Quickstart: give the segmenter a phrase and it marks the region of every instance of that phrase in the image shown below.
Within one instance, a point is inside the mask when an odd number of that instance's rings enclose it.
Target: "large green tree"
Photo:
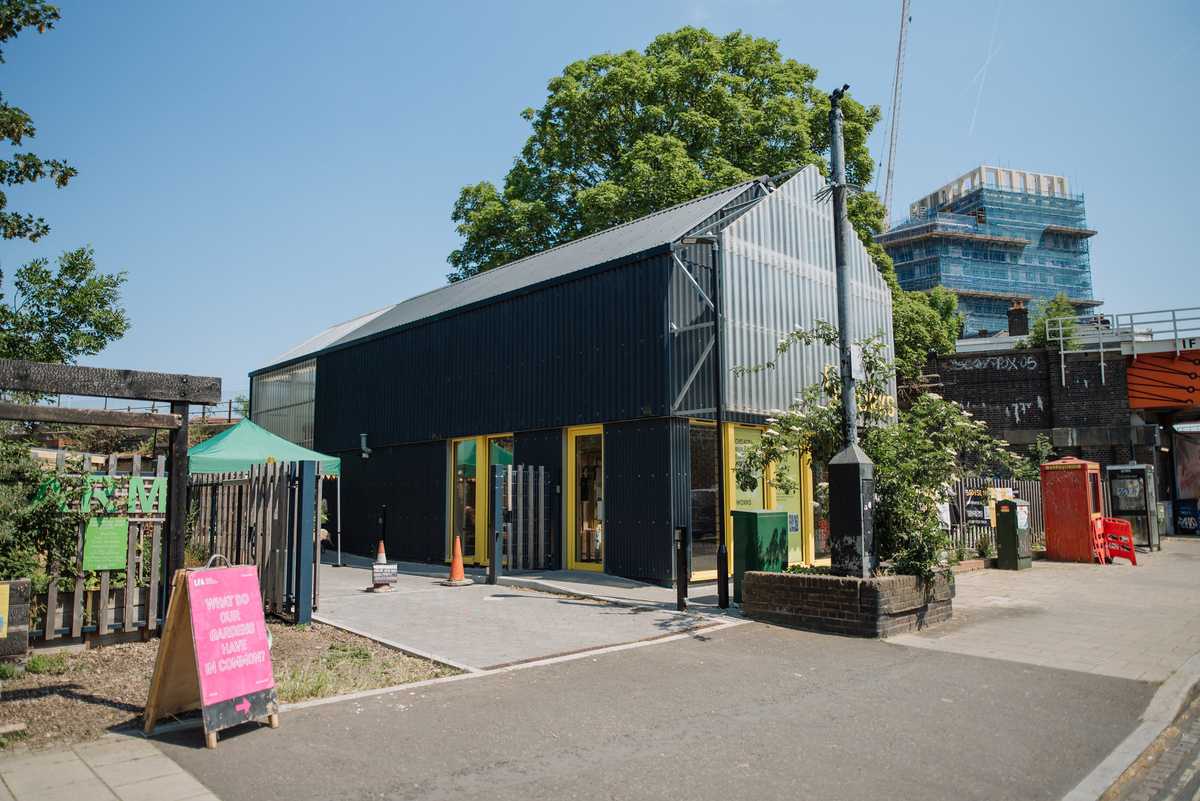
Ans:
[[[527,109],[522,113],[534,129],[500,189],[486,181],[462,189],[451,216],[464,241],[447,259],[456,270],[448,276],[452,282],[756,176],[781,174],[813,163],[827,171],[829,99],[825,92],[814,87],[817,70],[781,55],[776,42],[735,32],[720,37],[704,29],[688,27],[658,37],[642,52],[604,53],[572,64],[549,82],[547,103],[539,110]],[[871,179],[874,167],[866,138],[881,117],[878,106],[866,107],[847,96],[843,102],[848,181],[862,185]],[[878,219],[882,206],[860,201],[856,217]]]
[[[77,171],[63,160],[43,159],[32,153],[14,153],[9,159],[0,159],[0,186],[14,186],[49,178],[59,187],[64,187]],[[0,45],[14,38],[26,27],[42,33],[53,27],[53,23],[59,19],[59,8],[46,3],[29,0],[0,0]],[[34,242],[49,232],[49,227],[42,218],[7,210],[7,195],[0,189],[0,234],[6,239],[23,238]],[[0,140],[9,142],[13,148],[20,148],[26,139],[34,139],[35,129],[28,114],[0,98]],[[0,64],[5,59],[0,51]]]
[[[9,298],[0,293],[0,358],[73,364],[80,357],[99,353],[109,342],[120,338],[130,326],[118,290],[126,280],[124,272],[109,275],[98,271],[90,246],[64,253],[53,268],[47,259],[36,259],[18,269],[12,277]],[[28,27],[44,34],[59,18],[58,7],[33,0],[0,0],[0,44],[6,43]],[[19,185],[49,177],[61,188],[77,173],[63,161],[42,159],[31,153],[20,153],[0,162],[0,186]],[[0,233],[5,239],[24,238],[34,242],[50,231],[44,219],[7,211],[7,196],[0,190]],[[17,147],[35,134],[30,117],[19,109],[0,100],[0,138]]]
[[[57,363],[74,363],[78,357],[99,353],[109,342],[120,338],[128,330],[129,322],[121,302],[120,287],[126,280],[124,271],[110,276],[97,270],[91,248],[86,247],[63,254],[52,268],[47,259],[37,259],[17,270],[13,282],[14,290],[9,298],[0,295],[0,358]]]

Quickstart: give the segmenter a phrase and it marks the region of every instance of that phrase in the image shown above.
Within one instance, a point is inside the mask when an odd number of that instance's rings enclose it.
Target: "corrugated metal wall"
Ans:
[[[443,442],[427,442],[397,447],[374,448],[370,458],[364,459],[355,452],[340,452],[342,460],[342,547],[346,552],[369,554],[375,552],[378,542],[380,506],[387,504],[387,553],[390,558],[430,559],[442,560],[445,552],[446,508],[446,484],[448,476],[447,444]]]
[[[622,576],[666,581],[673,578],[673,534],[675,525],[687,525],[690,513],[689,422],[681,418],[662,418],[604,426],[604,460],[606,539],[605,571]]]
[[[789,180],[722,232],[722,264],[726,325],[724,340],[727,367],[759,365],[773,358],[777,342],[797,325],[810,329],[819,317],[837,325],[837,302],[831,202],[813,200],[825,182],[815,167],[809,167]],[[795,348],[772,370],[738,378],[726,376],[726,405],[731,411],[758,414],[789,407],[797,390],[819,381],[825,364],[838,365],[837,351],[832,348],[813,346]],[[849,261],[855,339],[883,333],[892,356],[891,294],[862,243],[852,234]]]
[[[315,448],[328,453],[357,448],[360,434],[366,432],[371,447],[416,441],[587,424],[668,414],[667,361],[662,318],[670,257],[664,254],[618,267],[319,356]]]

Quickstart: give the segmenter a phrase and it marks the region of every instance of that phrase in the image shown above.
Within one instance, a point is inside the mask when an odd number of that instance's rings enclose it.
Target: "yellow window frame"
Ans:
[[[603,435],[603,425],[593,425],[580,427],[568,428],[566,440],[567,450],[567,468],[565,484],[567,489],[565,501],[567,541],[566,543],[567,569],[600,572],[604,570],[603,559],[607,558],[608,546],[607,518],[602,518],[603,555],[601,564],[578,562],[575,559],[577,541],[576,506],[578,488],[576,480],[576,441],[578,437],[598,434]],[[602,485],[608,487],[603,480],[605,467],[604,450],[604,439],[601,435],[601,447]],[[605,500],[607,509],[607,489]]]

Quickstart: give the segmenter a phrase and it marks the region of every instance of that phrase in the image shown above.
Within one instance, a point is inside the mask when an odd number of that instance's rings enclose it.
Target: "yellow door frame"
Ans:
[[[607,554],[607,531],[606,521],[602,516],[602,560],[600,564],[577,562],[575,558],[577,541],[577,533],[576,506],[578,491],[576,479],[576,439],[581,436],[600,434],[602,450],[601,463],[602,487],[605,463],[604,452],[603,425],[567,428],[567,457],[566,504],[567,558],[566,562],[568,570],[579,570],[603,572],[604,567],[603,560]]]
[[[491,466],[489,440],[500,437],[512,436],[511,432],[460,438],[450,440],[450,463],[449,470],[451,483],[449,524],[446,547],[446,560],[450,561],[452,557],[454,531],[454,488],[456,460],[456,448],[459,443],[470,441],[474,442],[476,463],[475,468],[476,495],[475,500],[475,553],[468,554],[464,549],[463,558],[464,564],[487,566],[490,562],[489,556],[490,532],[488,526],[491,499],[490,474]]]

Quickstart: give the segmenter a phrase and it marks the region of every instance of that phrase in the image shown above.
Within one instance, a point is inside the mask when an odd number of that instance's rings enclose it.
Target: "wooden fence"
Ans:
[[[312,497],[307,497],[301,479],[300,463],[270,463],[251,466],[250,472],[199,474],[190,477],[188,491],[188,549],[194,557],[205,560],[215,554],[225,555],[233,564],[254,564],[258,569],[262,599],[266,613],[304,622],[317,609],[319,598],[319,511],[322,507],[322,482],[316,479]],[[307,613],[298,606],[300,596],[307,596],[309,586],[311,590],[311,610]],[[316,466],[316,476],[320,475],[320,462]]]
[[[93,639],[113,641],[139,631],[145,636],[161,627],[164,547],[163,533],[165,514],[149,513],[144,509],[128,517],[126,563],[124,571],[106,570],[86,573],[83,568],[86,521],[79,526],[75,560],[76,581],[72,592],[60,592],[61,565],[47,564],[49,583],[46,591],[33,596],[30,641],[45,645],[94,644]],[[129,501],[129,477],[165,478],[165,457],[158,457],[153,474],[143,474],[141,456],[134,456],[131,473],[118,475],[116,455],[107,456],[107,471],[98,474],[113,480],[102,492],[109,502],[98,517],[124,517]],[[86,517],[97,517],[90,512],[92,497],[90,493],[72,501],[72,506],[86,499],[90,507],[82,510]],[[64,453],[57,456],[58,471],[65,476],[67,468]],[[82,474],[89,482],[97,473]]]
[[[1024,481],[965,478],[956,482],[952,492],[950,539],[953,550],[961,547],[976,551],[981,540],[988,540],[991,545],[990,551],[995,554],[995,530],[987,520],[988,510],[988,487],[1011,488],[1015,497],[1030,502],[1030,544],[1035,548],[1045,548],[1045,532],[1040,481]]]

